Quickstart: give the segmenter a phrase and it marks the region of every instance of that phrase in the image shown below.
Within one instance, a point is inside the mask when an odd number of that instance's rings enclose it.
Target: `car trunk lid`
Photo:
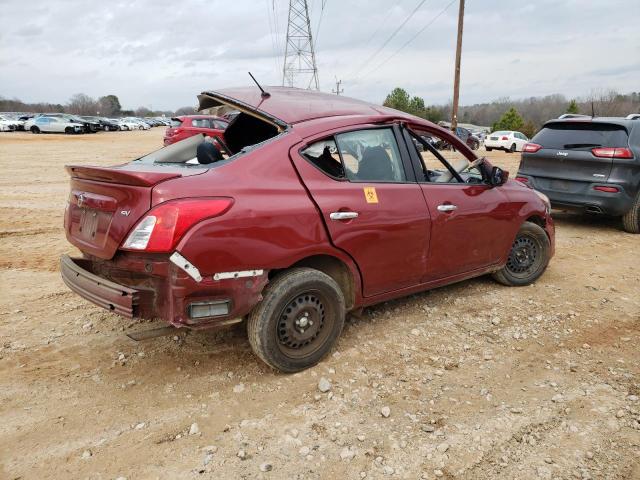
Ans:
[[[546,124],[542,130],[531,140],[542,147],[536,153],[524,153],[522,159],[519,170],[519,174],[528,175],[536,178],[536,185],[546,189],[570,191],[572,182],[607,182],[613,163],[612,158],[597,157],[592,153],[592,148],[609,147],[628,148],[628,134],[622,126],[598,122],[574,121],[576,122],[554,122]]]
[[[129,164],[115,167],[67,166],[66,168],[71,177],[71,190],[65,214],[65,231],[68,241],[85,253],[106,259],[112,258],[130,230],[151,207],[152,190],[154,186],[162,182],[188,175],[203,173],[203,169],[195,170],[177,167]]]

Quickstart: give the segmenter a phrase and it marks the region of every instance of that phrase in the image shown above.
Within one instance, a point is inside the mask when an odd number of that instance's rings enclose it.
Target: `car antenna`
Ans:
[[[596,117],[595,116],[594,105],[593,99],[591,102],[592,118]]]
[[[270,94],[264,90],[252,74],[253,73],[249,72],[248,73],[252,79],[256,84],[261,91],[261,97],[265,98],[270,97]]]

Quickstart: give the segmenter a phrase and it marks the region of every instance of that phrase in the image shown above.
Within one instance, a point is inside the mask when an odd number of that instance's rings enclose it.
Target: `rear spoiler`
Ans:
[[[72,165],[64,167],[72,178],[77,178],[87,180],[91,180],[109,183],[114,183],[134,186],[149,187],[153,186],[161,182],[172,178],[181,177],[181,173],[173,172],[143,171],[132,169],[125,169],[116,167],[78,166]]]

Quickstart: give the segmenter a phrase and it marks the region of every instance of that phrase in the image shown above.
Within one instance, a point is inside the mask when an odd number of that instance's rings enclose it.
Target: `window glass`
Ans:
[[[350,181],[359,182],[404,182],[406,178],[396,140],[392,130],[387,128],[363,130],[340,134],[336,136],[338,148],[343,162],[346,175]]]
[[[340,159],[334,138],[323,140],[310,145],[301,152],[303,156],[309,160],[314,165],[328,175],[335,178],[340,179],[345,178],[344,168]]]
[[[607,147],[628,147],[629,143],[627,131],[622,126],[595,122],[560,122],[556,123],[548,124],[533,137],[532,142],[542,145],[543,148],[560,149],[587,149],[600,146]]]
[[[210,125],[209,119],[199,119],[195,118],[193,119],[192,120],[192,125],[193,127],[202,128],[211,128]]]

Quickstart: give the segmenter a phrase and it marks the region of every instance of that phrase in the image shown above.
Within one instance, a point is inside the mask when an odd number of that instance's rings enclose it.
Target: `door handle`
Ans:
[[[338,212],[334,212],[330,213],[330,219],[335,221],[348,220],[353,219],[358,217],[358,213],[357,212],[345,211],[340,211]]]
[[[457,209],[457,206],[452,204],[442,204],[437,206],[437,210],[441,212],[449,212],[453,211]]]

